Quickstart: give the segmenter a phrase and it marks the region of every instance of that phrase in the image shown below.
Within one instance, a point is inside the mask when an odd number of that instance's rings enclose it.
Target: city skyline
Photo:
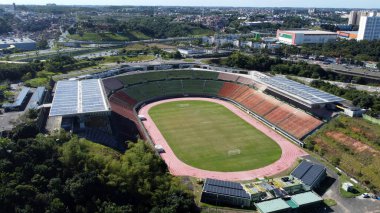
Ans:
[[[342,2],[341,0],[333,0],[329,1],[325,0],[316,0],[312,2],[301,0],[269,0],[264,2],[256,0],[250,1],[242,0],[238,0],[233,2],[226,0],[194,0],[183,2],[185,1],[171,0],[157,0],[153,3],[148,0],[133,0],[129,1],[117,0],[103,1],[97,0],[91,1],[91,4],[87,1],[83,0],[58,0],[54,1],[48,0],[35,1],[25,0],[3,0],[1,4],[10,4],[17,3],[15,4],[38,5],[44,5],[50,3],[54,3],[58,5],[123,5],[142,6],[203,6],[218,7],[216,6],[225,7],[303,7],[308,8],[312,7],[321,8],[380,8],[380,3],[372,0],[352,1],[354,0]]]

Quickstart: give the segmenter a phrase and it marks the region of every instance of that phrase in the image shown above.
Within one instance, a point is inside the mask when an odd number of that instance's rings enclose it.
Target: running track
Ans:
[[[298,158],[298,157],[308,155],[303,150],[260,122],[255,119],[229,102],[216,99],[206,98],[176,98],[155,102],[147,105],[142,108],[139,113],[147,118],[143,123],[151,137],[154,144],[158,144],[163,146],[165,153],[160,153],[161,156],[168,166],[170,173],[176,176],[190,176],[200,178],[213,178],[223,180],[237,181],[238,180],[251,180],[256,178],[273,176],[286,170],[292,166]],[[151,108],[157,105],[168,102],[177,101],[181,101],[184,100],[199,100],[208,101],[220,104],[224,106],[265,134],[279,144],[282,150],[281,158],[272,164],[258,169],[246,171],[232,172],[223,172],[209,171],[196,168],[186,164],[178,159],[151,118],[148,113]]]

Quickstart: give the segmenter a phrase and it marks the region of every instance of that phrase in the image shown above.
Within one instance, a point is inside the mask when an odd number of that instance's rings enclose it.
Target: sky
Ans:
[[[55,3],[58,5],[135,5],[140,6],[145,5],[154,6],[223,6],[246,7],[303,7],[344,8],[380,8],[380,0],[90,0],[92,1],[86,0],[0,0],[0,4],[10,4],[15,3],[20,5],[23,4],[32,4],[43,5],[47,3]]]

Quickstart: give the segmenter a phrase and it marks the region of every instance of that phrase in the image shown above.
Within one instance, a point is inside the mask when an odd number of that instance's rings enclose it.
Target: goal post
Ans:
[[[241,151],[240,149],[233,149],[228,151],[228,156],[231,156],[238,155],[242,152]]]

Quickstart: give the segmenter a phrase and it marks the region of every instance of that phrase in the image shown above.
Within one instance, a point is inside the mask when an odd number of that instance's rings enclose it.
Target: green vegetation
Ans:
[[[34,138],[22,137],[12,140],[0,137],[0,212],[145,212],[191,212],[196,211],[193,196],[178,179],[169,174],[163,161],[146,145],[142,142],[130,143],[127,151],[123,154],[106,147],[70,135],[63,132],[47,136],[40,134]]]
[[[174,17],[166,16],[140,16],[128,18],[126,21],[110,18],[106,20],[98,20],[96,21],[90,18],[83,17],[79,22],[79,24],[73,27],[68,30],[70,34],[68,37],[72,39],[79,40],[104,41],[131,41],[155,38],[181,37],[184,36],[200,36],[213,34],[213,31],[200,25],[189,23],[175,22],[173,21]],[[103,25],[106,24],[108,26],[107,33],[98,33],[99,25]]]
[[[331,207],[337,205],[337,202],[335,200],[327,198],[328,199],[324,199],[323,201],[325,205]]]
[[[370,110],[366,113],[374,117],[376,117],[380,116],[380,98],[375,92],[374,94],[364,91],[360,91],[353,88],[344,89],[326,82],[318,80],[314,80],[316,81],[312,81],[310,85],[314,87],[325,91],[330,93],[347,99],[352,101],[353,104],[362,108],[368,109]]]
[[[281,155],[281,149],[274,141],[223,106],[218,104],[205,101],[175,101],[161,104],[152,108],[148,113],[154,121],[178,158],[187,164],[201,169],[226,172],[250,170],[263,167],[272,163],[279,159]]]
[[[343,174],[342,173],[339,177],[339,181],[340,185],[339,192],[342,197],[347,198],[353,198],[358,196],[366,192],[364,188],[363,190],[363,187],[357,184],[356,184],[349,180],[350,178]],[[349,192],[346,191],[341,188],[342,184],[346,182],[349,182],[353,184],[353,190]]]
[[[68,38],[75,40],[88,41],[123,41],[142,40],[151,38],[147,36],[140,32],[138,32],[132,31],[127,34],[107,33],[98,33],[84,32],[86,33],[68,35]]]
[[[309,137],[305,140],[306,148],[320,155],[335,166],[339,167],[372,190],[376,191],[380,191],[380,167],[377,165],[380,165],[380,126],[359,118],[352,118],[344,116],[340,116],[332,120],[320,129],[317,133]]]
[[[117,62],[119,63],[124,62],[134,62],[149,61],[155,59],[155,56],[151,55],[140,55],[131,57],[123,56],[107,56],[102,58],[104,58],[103,62],[107,63],[114,62],[112,63]]]
[[[39,78],[34,78],[26,81],[24,82],[26,86],[31,87],[47,86],[49,83],[49,79],[44,77],[37,77]]]
[[[33,63],[23,64],[16,64],[0,63],[0,82],[3,81],[8,80],[12,81],[16,80],[20,80],[22,76],[29,73],[31,77],[34,77],[38,71],[42,70],[43,66],[43,64],[39,62],[31,62]]]

